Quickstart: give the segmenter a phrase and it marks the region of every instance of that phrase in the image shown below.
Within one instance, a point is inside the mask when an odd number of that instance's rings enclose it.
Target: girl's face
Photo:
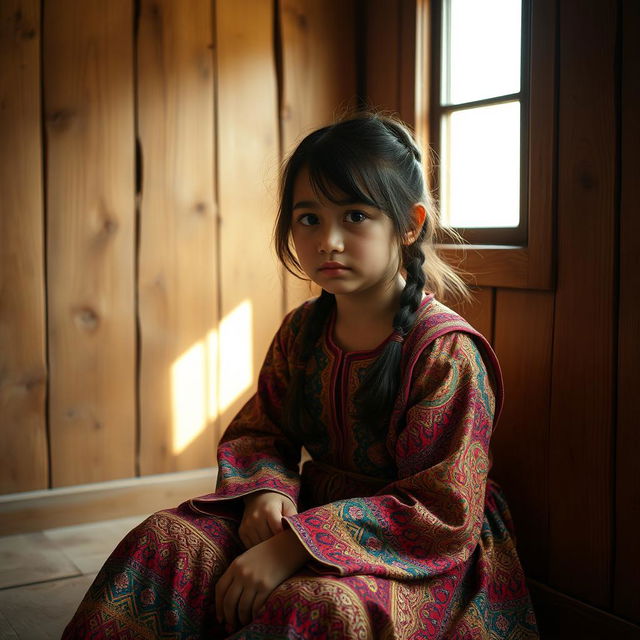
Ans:
[[[400,256],[392,221],[383,211],[368,205],[356,203],[337,204],[317,195],[310,182],[307,168],[303,167],[299,172],[294,182],[291,220],[292,238],[300,265],[309,278],[328,292],[337,295],[379,291],[384,291],[397,282],[399,276]]]

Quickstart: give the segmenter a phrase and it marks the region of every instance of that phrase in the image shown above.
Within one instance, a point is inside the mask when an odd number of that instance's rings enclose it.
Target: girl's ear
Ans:
[[[403,245],[410,245],[414,243],[419,235],[422,228],[425,222],[426,216],[426,209],[424,205],[418,202],[417,204],[413,205],[411,213],[412,223],[412,227],[403,237]]]

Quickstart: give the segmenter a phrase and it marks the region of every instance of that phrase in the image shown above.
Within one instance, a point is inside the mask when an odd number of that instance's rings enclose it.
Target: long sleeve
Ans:
[[[288,517],[287,521],[314,559],[316,570],[342,575],[367,574],[403,579],[422,578],[439,574],[467,560],[478,542],[483,519],[489,443],[495,409],[495,398],[486,366],[472,337],[462,332],[451,332],[435,339],[418,359],[405,386],[409,391],[404,423],[393,443],[398,478],[373,496],[341,500]]]
[[[286,436],[282,429],[283,419],[283,408],[289,377],[288,351],[292,348],[298,325],[299,310],[291,313],[287,316],[273,339],[260,372],[256,392],[235,417],[226,430],[218,446],[217,456],[219,468],[216,492],[193,500],[191,504],[214,503],[232,500],[260,490],[267,490],[281,493],[297,503],[300,485],[298,469],[301,446]]]

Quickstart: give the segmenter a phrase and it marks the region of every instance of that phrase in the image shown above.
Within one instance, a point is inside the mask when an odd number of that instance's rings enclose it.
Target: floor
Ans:
[[[144,519],[146,515],[75,526],[50,529],[33,533],[0,537],[0,640],[59,640],[62,632],[103,562],[124,534]]]

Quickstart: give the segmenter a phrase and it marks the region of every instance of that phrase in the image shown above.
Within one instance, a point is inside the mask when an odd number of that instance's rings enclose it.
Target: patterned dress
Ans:
[[[512,520],[499,486],[487,476],[490,466],[489,440],[502,402],[502,384],[498,363],[487,341],[457,315],[430,296],[421,305],[417,321],[404,342],[400,384],[388,427],[384,432],[358,420],[352,401],[363,374],[386,343],[371,351],[343,352],[333,339],[335,315],[331,316],[307,364],[304,393],[306,412],[295,426],[284,426],[283,402],[313,300],[287,315],[271,344],[259,377],[258,390],[230,424],[218,448],[219,475],[216,492],[154,514],[126,536],[105,563],[62,638],[92,638],[375,639],[538,639],[535,617],[515,546]],[[214,585],[233,558],[244,550],[237,533],[243,503],[240,497],[264,489],[285,494],[298,505],[298,514],[285,518],[313,559],[273,591],[259,617],[230,635],[215,621]],[[298,470],[303,445],[312,457]]]

